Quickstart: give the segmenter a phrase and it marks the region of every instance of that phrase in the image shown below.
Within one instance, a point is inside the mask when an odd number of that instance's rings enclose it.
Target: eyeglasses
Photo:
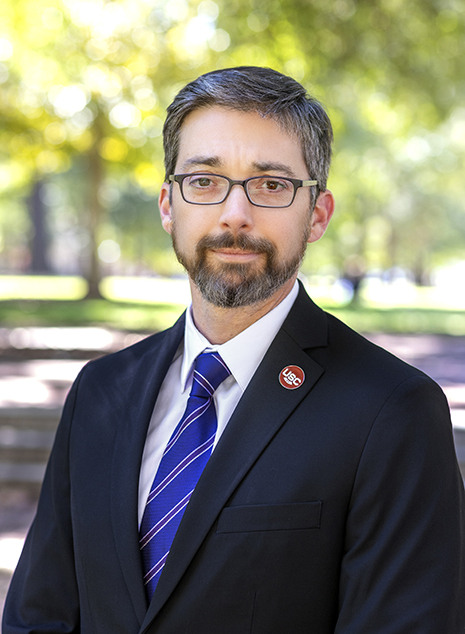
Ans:
[[[208,173],[169,175],[169,182],[179,182],[181,194],[185,202],[192,204],[205,205],[219,204],[225,201],[234,185],[242,186],[250,203],[255,206],[273,208],[289,207],[293,202],[298,188],[315,186],[319,182],[315,180],[302,180],[284,177],[262,176],[253,177],[242,180],[233,180],[225,176]]]

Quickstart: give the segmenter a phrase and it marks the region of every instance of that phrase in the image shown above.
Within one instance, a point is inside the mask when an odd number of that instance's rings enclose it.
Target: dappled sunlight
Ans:
[[[9,329],[0,328],[0,349],[9,347],[19,350],[24,349],[35,350],[91,350],[108,351],[112,349],[118,339],[117,335],[104,328],[94,327],[78,327],[72,328],[50,327],[17,327]]]
[[[66,360],[25,360],[20,363],[0,362],[0,408],[28,408],[32,407],[49,408],[61,408],[70,385],[86,361]]]
[[[36,276],[29,278],[22,276],[9,275],[0,277],[0,300],[19,299],[66,300],[75,300],[82,299],[85,295],[87,291],[87,285],[84,279],[80,277],[70,276]]]
[[[0,570],[11,572],[13,572],[18,562],[24,543],[24,536],[19,536],[16,534],[8,534],[0,535]]]
[[[452,293],[450,288],[438,287],[420,287],[403,278],[393,282],[384,281],[379,279],[369,279],[364,285],[362,296],[366,303],[374,307],[423,308],[431,308],[439,310],[465,310],[465,290],[460,293],[460,285],[456,286],[456,292]]]
[[[46,406],[53,404],[53,392],[42,380],[35,378],[20,376],[22,377],[10,376],[4,377],[0,375],[0,407],[4,407],[21,406],[25,407],[32,406]]]
[[[134,277],[130,276],[126,277],[113,276],[104,279],[101,286],[101,290],[104,296],[113,300],[154,303],[161,303],[185,305],[186,306],[190,304],[190,289],[187,277],[180,277],[179,279]]]

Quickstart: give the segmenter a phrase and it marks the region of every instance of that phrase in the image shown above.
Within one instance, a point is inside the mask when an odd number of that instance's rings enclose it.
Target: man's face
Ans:
[[[224,203],[206,206],[187,203],[182,198],[179,184],[174,182],[171,198],[168,185],[164,183],[160,197],[160,209],[164,228],[171,234],[176,255],[205,299],[220,307],[239,307],[266,300],[285,285],[292,286],[305,251],[307,242],[320,237],[312,235],[312,218],[310,208],[310,191],[306,188],[298,188],[294,202],[287,208],[265,208],[252,205],[248,200],[242,187],[235,185]],[[215,106],[194,111],[185,119],[180,136],[180,145],[175,174],[198,173],[217,174],[240,180],[253,176],[287,177],[305,179],[309,177],[298,140],[284,131],[275,121],[263,118],[255,112],[242,112]]]

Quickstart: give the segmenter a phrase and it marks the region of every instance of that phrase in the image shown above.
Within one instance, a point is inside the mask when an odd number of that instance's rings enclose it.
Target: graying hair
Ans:
[[[270,117],[289,133],[295,135],[300,141],[303,155],[309,174],[309,178],[318,181],[317,192],[313,190],[312,209],[319,192],[325,190],[330,166],[333,134],[330,120],[322,105],[307,93],[304,87],[292,78],[269,68],[246,66],[213,71],[200,76],[180,90],[167,110],[167,116],[163,130],[163,140],[165,156],[165,180],[174,172],[179,151],[180,135],[181,128],[186,116],[195,110],[205,107],[218,106],[246,112],[256,112],[264,117]]]

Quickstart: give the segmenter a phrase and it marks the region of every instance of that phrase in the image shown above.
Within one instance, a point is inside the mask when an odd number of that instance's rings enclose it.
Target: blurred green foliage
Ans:
[[[336,195],[337,212],[325,240],[310,249],[303,271],[336,271],[350,274],[396,266],[410,270],[418,281],[425,281],[432,268],[453,258],[462,259],[465,234],[463,184],[465,144],[465,8],[463,0],[334,0],[237,0],[233,3],[222,0],[2,0],[0,7],[0,269],[7,272],[34,269],[34,247],[47,253],[41,266],[59,272],[84,273],[95,296],[102,273],[172,272],[179,270],[170,253],[170,244],[157,221],[156,196],[163,178],[161,134],[165,108],[179,88],[200,73],[216,68],[244,64],[268,65],[295,77],[326,105],[335,127],[335,155],[329,185]]]

